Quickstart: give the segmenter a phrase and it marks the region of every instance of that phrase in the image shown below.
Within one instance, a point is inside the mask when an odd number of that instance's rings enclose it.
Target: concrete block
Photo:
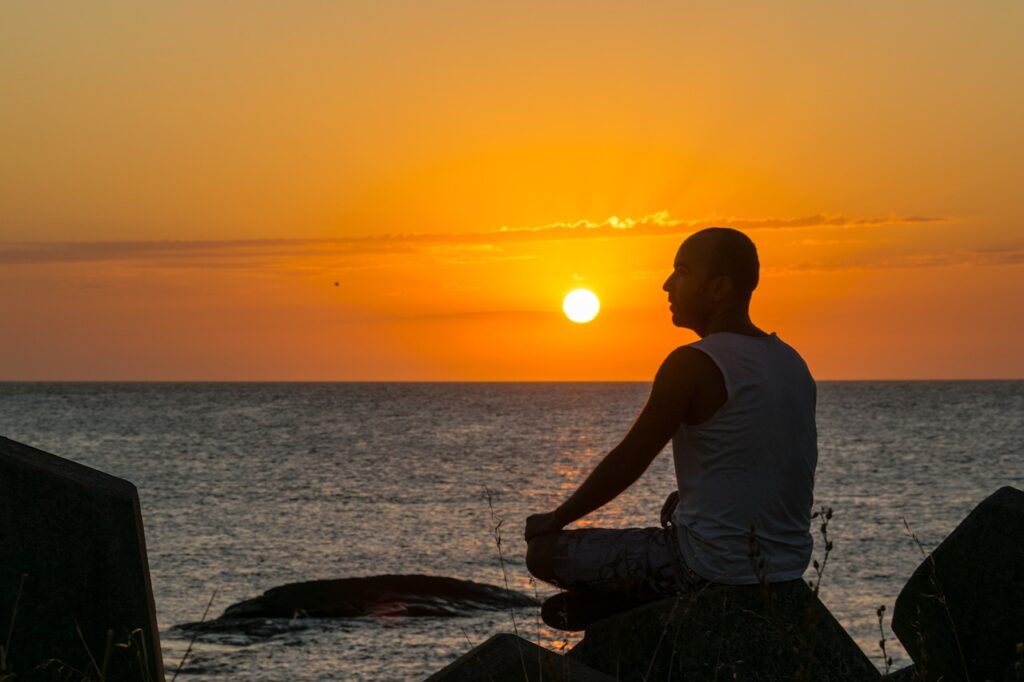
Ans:
[[[567,655],[620,680],[685,680],[689,682],[721,680],[800,680],[833,681],[878,680],[881,674],[802,580],[768,586],[712,586],[692,595],[658,601],[594,623],[586,629],[584,640]]]
[[[1024,620],[1024,491],[1004,486],[981,502],[917,568],[898,596],[893,614],[892,629],[913,660],[918,675],[924,680],[998,680],[1024,678]]]
[[[137,490],[132,483],[0,436],[0,647],[4,647],[3,664],[19,680],[66,679],[76,671],[95,679],[163,682],[163,666]]]

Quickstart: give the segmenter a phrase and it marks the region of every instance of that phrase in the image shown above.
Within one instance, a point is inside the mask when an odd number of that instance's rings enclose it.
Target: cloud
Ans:
[[[102,261],[149,262],[185,267],[239,267],[297,257],[401,253],[415,253],[421,250],[415,247],[386,241],[350,240],[332,241],[300,239],[292,240],[176,241],[37,242],[0,242],[0,266],[95,262]]]
[[[548,321],[564,318],[561,312],[529,310],[477,310],[471,311],[406,315],[400,316],[396,319],[413,322],[436,321],[460,321],[473,322],[496,321]]]
[[[843,229],[947,222],[949,218],[921,216],[911,216],[901,217],[893,215],[870,218],[850,218],[840,215],[817,214],[794,218],[775,218],[753,219],[716,217],[702,220],[685,220],[672,218],[666,210],[636,219],[612,216],[601,222],[583,220],[570,223],[558,222],[538,227],[502,228],[496,233],[509,240],[564,239],[583,237],[593,238],[623,235],[634,236],[679,236],[709,227],[726,226],[745,231],[770,230],[789,230],[815,228],[828,228]],[[495,232],[461,236],[486,236],[493,240]]]
[[[948,267],[1017,265],[1024,264],[1024,248],[1014,247],[992,249],[963,250],[941,253],[928,253],[910,254],[898,257],[873,260],[853,261],[806,261],[792,266],[768,267],[763,269],[764,274],[773,275],[800,274],[806,273],[888,269],[906,269]]]
[[[179,267],[257,267],[299,257],[348,258],[370,255],[425,253],[450,262],[487,262],[511,258],[501,250],[502,244],[538,241],[654,236],[682,236],[706,227],[727,225],[745,231],[821,228],[842,229],[923,224],[945,222],[947,218],[922,216],[859,218],[821,214],[792,218],[745,219],[716,217],[702,220],[673,219],[665,210],[639,218],[623,218],[612,216],[602,221],[559,222],[533,227],[503,227],[497,230],[469,233],[415,233],[331,239],[287,239],[196,241],[12,242],[0,242],[0,266],[118,261]]]

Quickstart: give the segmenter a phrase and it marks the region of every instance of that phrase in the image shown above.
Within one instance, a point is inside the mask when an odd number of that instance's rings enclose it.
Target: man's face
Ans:
[[[708,283],[710,279],[710,240],[690,237],[681,245],[674,259],[673,270],[661,288],[668,293],[673,324],[680,327],[696,329],[702,326],[710,316],[713,306],[708,294]]]

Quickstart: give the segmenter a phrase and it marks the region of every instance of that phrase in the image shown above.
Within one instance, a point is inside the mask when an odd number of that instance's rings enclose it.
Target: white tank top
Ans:
[[[817,439],[815,419],[816,385],[800,354],[774,335],[758,337],[720,331],[688,346],[704,352],[716,363],[726,382],[727,400],[712,417],[696,426],[684,424],[673,437],[673,452],[680,500],[673,517],[683,558],[691,569],[710,581],[727,584],[751,584],[759,581],[751,556],[751,530],[752,526],[760,555],[766,562],[763,572],[769,583],[801,578],[810,560],[813,543],[810,528],[814,476],[817,458]]]

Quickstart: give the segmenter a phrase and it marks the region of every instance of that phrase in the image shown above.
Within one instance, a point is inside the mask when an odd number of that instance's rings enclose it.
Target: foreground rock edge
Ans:
[[[792,679],[836,680],[878,680],[880,672],[802,580],[768,586],[714,586],[693,595],[662,600],[596,622],[587,628],[584,639],[567,655],[591,667],[622,679],[697,680],[733,679],[787,680]]]
[[[4,557],[0,564],[0,614],[5,652],[1,677],[34,680],[68,677],[70,670],[92,670],[98,660],[104,661],[106,681],[137,680],[142,668],[147,679],[163,682],[164,672],[138,492],[131,482],[5,437],[0,437],[0,536]]]
[[[1024,535],[1024,491],[1005,485],[980,502],[919,565],[898,595],[893,614],[892,629],[914,662],[917,677],[924,680],[1004,680],[1024,678],[1024,621],[1019,615],[1024,612],[1024,546],[1020,540]]]
[[[614,678],[595,670],[576,660],[556,653],[513,634],[503,633],[493,636],[427,678],[427,682],[466,682],[485,679],[491,682],[540,682],[544,680],[551,682],[613,682]]]

